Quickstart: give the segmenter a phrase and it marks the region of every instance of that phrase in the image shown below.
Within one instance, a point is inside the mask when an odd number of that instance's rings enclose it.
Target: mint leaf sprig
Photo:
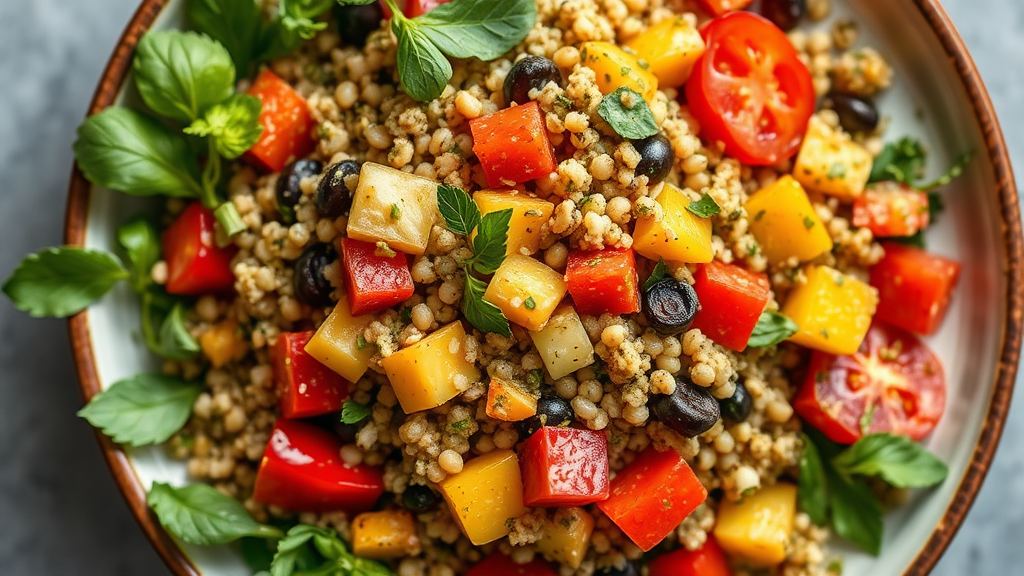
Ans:
[[[211,545],[224,544],[248,536],[272,539],[278,539],[284,536],[280,529],[258,523],[239,502],[206,484],[193,484],[178,489],[165,483],[155,482],[147,495],[147,504],[153,509],[164,528],[185,542],[196,545]]]
[[[767,310],[761,314],[748,342],[747,346],[751,348],[761,348],[775,345],[787,339],[796,333],[800,329],[794,321],[781,313],[775,311]]]
[[[350,552],[344,542],[334,530],[307,525],[297,525],[289,530],[284,538],[280,540],[270,568],[271,576],[323,575],[340,576],[393,576],[393,572],[381,563],[358,557]]]

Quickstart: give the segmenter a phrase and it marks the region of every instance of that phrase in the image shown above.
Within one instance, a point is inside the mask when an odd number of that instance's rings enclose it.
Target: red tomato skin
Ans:
[[[607,499],[609,494],[609,469],[607,449],[607,438],[603,432],[559,427],[544,426],[520,446],[520,461],[524,490],[524,504],[528,506],[555,507],[580,506]]]
[[[911,236],[928,227],[930,220],[928,193],[913,189],[904,184],[893,182],[883,182],[869,187],[864,193],[854,201],[852,222],[855,227],[868,227],[876,237],[902,237]]]
[[[198,202],[192,202],[162,234],[162,255],[168,266],[168,280],[164,288],[169,294],[195,296],[228,292],[232,290],[235,280],[230,262],[237,252],[237,248],[233,246],[221,248],[216,245],[215,218],[214,213]]]
[[[473,149],[483,169],[489,186],[493,188],[507,187],[537,179],[554,171],[556,166],[553,148],[550,142],[539,103],[533,102],[508,108],[492,114],[471,120],[469,124],[474,141]]]
[[[398,4],[404,14],[411,19],[427,13],[439,6],[447,3],[452,0],[398,0]],[[383,9],[385,19],[391,19],[393,15],[390,9],[385,2],[379,2]]]
[[[279,407],[284,418],[305,418],[340,411],[351,387],[350,383],[305,352],[304,348],[313,335],[314,331],[283,333],[279,335],[276,345],[271,349],[271,362],[274,369],[276,385],[279,393]]]
[[[906,436],[916,441],[923,439],[932,431],[944,412],[946,397],[946,386],[941,362],[924,343],[911,333],[884,324],[874,323],[855,356],[836,356],[817,351],[811,357],[806,378],[793,403],[795,411],[808,423],[835,442],[850,445],[863,437],[862,420],[869,402],[875,406],[867,433],[887,432]]]
[[[694,285],[701,307],[694,318],[691,328],[698,328],[715,342],[730,349],[741,352],[745,349],[760,316],[770,299],[771,290],[767,274],[751,272],[738,266],[717,261],[700,266],[694,275],[695,281]]]
[[[753,0],[698,0],[698,4],[704,11],[713,16],[720,16],[729,12],[742,10],[751,4]]]
[[[570,252],[567,263],[565,278],[568,290],[579,313],[598,316],[605,312],[613,314],[626,314],[635,313],[640,310],[640,302],[635,254],[632,249],[607,248],[599,251],[586,251],[578,250]]]
[[[548,564],[537,558],[526,564],[517,564],[508,556],[496,550],[468,571],[465,576],[559,576]]]
[[[875,318],[917,334],[932,335],[938,330],[945,317],[959,278],[961,266],[958,262],[913,247],[895,243],[884,243],[885,256],[870,271],[870,284],[879,291],[879,302]]]
[[[631,540],[645,552],[655,547],[707,498],[707,492],[684,459],[674,450],[659,452],[652,446],[623,469],[611,482],[609,499],[596,504]]]
[[[354,514],[370,510],[384,492],[382,469],[365,465],[347,466],[340,459],[341,442],[334,434],[306,422],[281,418],[277,420],[257,475],[254,491],[254,499],[259,502],[274,505],[288,510],[317,512],[340,511]]]
[[[268,69],[264,69],[257,78],[247,93],[262,100],[262,109],[259,120],[264,130],[259,140],[245,155],[246,160],[267,172],[279,172],[290,163],[307,156],[313,152],[316,144],[312,137],[312,131],[316,123],[310,114],[306,100],[288,84]]]
[[[377,248],[375,244],[344,237],[340,242],[340,250],[343,267],[343,279],[352,314],[356,316],[373,313],[389,308],[410,298],[414,291],[413,282],[406,255],[397,251],[395,257],[382,257],[375,254]]]
[[[679,549],[656,558],[648,564],[649,576],[732,576],[731,568],[725,554],[721,549],[714,537],[709,534],[706,542],[701,549],[694,551]]]

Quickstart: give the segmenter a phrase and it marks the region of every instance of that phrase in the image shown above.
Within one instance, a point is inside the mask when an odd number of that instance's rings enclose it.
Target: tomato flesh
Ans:
[[[507,187],[537,179],[554,171],[556,167],[554,153],[539,104],[535,101],[471,120],[469,124],[474,142],[473,150],[480,162],[489,186],[493,188]]]
[[[280,333],[276,344],[271,351],[271,362],[274,369],[276,383],[279,395],[279,407],[284,418],[305,418],[340,411],[350,390],[350,383],[305,352],[304,348],[314,334],[313,330],[308,332]]]
[[[794,401],[794,408],[803,419],[834,441],[843,444],[853,444],[865,433],[889,432],[920,440],[932,431],[945,410],[946,386],[942,365],[932,351],[914,335],[898,328],[876,323],[870,329],[857,353],[850,356],[836,356],[816,351],[812,356],[806,378]]]
[[[753,2],[753,0],[698,0],[698,4],[704,11],[713,16],[720,16],[729,12],[743,10]]]
[[[315,147],[315,142],[312,137],[312,131],[316,123],[310,114],[306,100],[287,83],[268,69],[260,73],[247,94],[260,98],[263,105],[259,120],[264,129],[259,140],[245,155],[246,160],[268,172],[279,172],[287,165],[312,153]]]
[[[732,576],[731,568],[725,554],[720,547],[714,537],[709,534],[703,547],[695,551],[691,551],[684,548],[659,556],[648,564],[649,576]]]
[[[235,279],[230,262],[238,250],[233,246],[221,248],[216,245],[215,218],[214,213],[197,201],[188,206],[162,234],[162,255],[168,267],[168,279],[164,289],[171,294],[189,296],[227,292],[233,289]]]
[[[508,556],[499,551],[495,551],[468,571],[466,576],[558,576],[557,572],[552,569],[548,564],[537,558],[526,564],[517,564]]]
[[[771,290],[767,275],[752,272],[735,265],[715,261],[700,267],[694,275],[695,281],[693,286],[701,304],[701,308],[694,318],[691,328],[698,328],[716,343],[737,351],[744,351],[756,325],[770,298]]]
[[[640,302],[635,254],[633,249],[607,248],[599,251],[586,251],[578,250],[570,252],[567,263],[565,278],[568,290],[579,313],[598,316],[604,313],[617,314],[637,313],[640,309]]]
[[[414,291],[413,280],[409,269],[407,256],[397,251],[394,257],[378,256],[376,244],[347,238],[343,238],[340,243],[341,258],[343,265],[343,279],[352,314],[356,316],[377,312],[394,306],[409,299]]]
[[[412,18],[425,14],[443,4],[450,2],[452,0],[398,0],[397,4],[402,11],[407,17]],[[380,4],[383,9],[385,19],[391,19],[393,15],[386,3],[382,1]]]
[[[884,243],[885,256],[870,271],[870,283],[879,291],[879,302],[875,317],[886,322],[912,332],[925,335],[935,334],[945,317],[960,274],[961,266],[958,262],[916,248],[895,243]]]
[[[690,110],[701,126],[701,137],[706,141],[724,143],[726,153],[744,163],[754,165],[773,165],[796,155],[814,108],[816,100],[810,73],[783,31],[764,18],[749,12],[735,12],[718,18],[709,23],[702,32],[707,44],[707,51],[697,63],[684,91]]]
[[[558,507],[563,506],[579,506],[607,499],[609,492],[609,466],[607,450],[607,438],[603,432],[559,427],[544,426],[523,443],[520,449],[520,461],[524,490],[524,504],[528,506]]]
[[[852,222],[855,227],[867,227],[877,237],[904,237],[911,236],[928,227],[930,220],[928,193],[913,189],[904,184],[895,182],[883,182],[870,187],[854,201]]]

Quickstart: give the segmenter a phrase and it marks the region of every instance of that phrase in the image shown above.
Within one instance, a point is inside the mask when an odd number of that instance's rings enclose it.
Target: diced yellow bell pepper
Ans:
[[[239,327],[237,321],[228,319],[214,325],[200,335],[199,340],[200,347],[204,355],[215,368],[221,368],[234,359],[239,359],[244,356],[248,348],[247,344],[240,336],[238,332]]]
[[[656,261],[661,259],[682,263],[707,263],[713,261],[712,240],[712,224],[710,219],[700,218],[686,209],[691,202],[680,189],[667,182],[655,200],[663,207],[664,217],[656,223],[652,217],[640,218],[636,221],[633,236],[633,247],[636,252],[649,259]]]
[[[861,145],[853,141],[840,129],[834,129],[816,115],[811,119],[793,170],[794,177],[802,184],[809,189],[836,196],[845,201],[852,201],[863,193],[871,173],[873,159],[870,153]]]
[[[878,303],[878,294],[876,288],[827,266],[814,266],[806,270],[807,281],[791,290],[782,309],[783,313],[797,324],[800,330],[789,339],[793,342],[811,348],[838,355],[850,355],[858,350],[869,328]]]
[[[383,359],[381,363],[403,410],[408,414],[440,406],[465,390],[480,379],[481,375],[474,362],[466,361],[465,332],[461,322],[455,321],[439,329],[422,340]]]
[[[801,262],[810,260],[833,249],[833,242],[823,223],[816,213],[805,191],[799,182],[787,175],[754,194],[745,205],[749,220],[750,229],[757,240],[764,255],[773,265],[795,256]]]
[[[375,559],[384,559],[418,555],[421,550],[421,544],[417,533],[415,520],[410,512],[403,510],[388,510],[390,511],[369,512],[358,515],[352,522],[352,546],[354,554],[361,557]]]
[[[351,315],[347,297],[342,297],[331,314],[320,327],[305,347],[305,351],[319,361],[351,382],[356,382],[365,374],[370,360],[376,352],[376,348],[363,340],[363,332],[368,325],[374,321],[374,315],[366,315],[355,317]]]
[[[532,255],[539,250],[543,225],[548,221],[554,210],[554,204],[516,190],[504,191],[483,190],[475,193],[473,197],[482,215],[511,208],[513,212],[511,217],[507,239],[507,255],[515,254]]]
[[[594,517],[580,507],[558,509],[554,516],[543,523],[541,539],[536,542],[537,550],[550,561],[568,566],[574,569],[579,568],[587,551],[595,524]]]
[[[651,102],[657,93],[658,85],[658,78],[642,66],[636,57],[614,44],[607,42],[584,42],[581,47],[581,63],[595,72],[597,85],[602,94],[606,95],[621,87],[627,87],[641,94],[647,102]]]
[[[361,169],[358,186],[354,195],[347,225],[348,237],[369,242],[386,242],[392,249],[419,256],[425,252],[433,225],[439,216],[437,205],[437,182],[375,163],[365,162]]]
[[[635,51],[638,59],[648,64],[648,70],[658,78],[660,87],[680,87],[687,81],[695,63],[706,51],[706,45],[697,29],[681,16],[666,19],[648,29],[627,43],[627,47]]]
[[[483,545],[508,535],[510,531],[509,520],[524,515],[528,510],[523,503],[523,485],[517,456],[512,450],[495,450],[467,462],[460,473],[449,476],[438,485],[449,506],[451,513],[464,533],[474,545]]]
[[[563,305],[553,313],[547,325],[541,330],[530,333],[535,346],[544,362],[550,376],[555,379],[561,378],[595,362],[594,348],[576,311],[571,305]]]
[[[775,566],[786,559],[785,549],[793,530],[796,507],[797,488],[793,484],[780,483],[762,489],[737,503],[724,499],[718,509],[717,523],[714,529],[714,536],[721,548],[728,554],[760,566]]]
[[[558,272],[531,257],[514,254],[507,257],[493,276],[482,298],[500,308],[509,320],[530,330],[538,330],[544,326],[567,292],[567,286],[562,275]]]
[[[504,421],[519,421],[533,416],[537,413],[538,403],[538,398],[521,387],[513,383],[505,381],[499,378],[492,378],[489,386],[486,407],[486,412],[489,417]]]

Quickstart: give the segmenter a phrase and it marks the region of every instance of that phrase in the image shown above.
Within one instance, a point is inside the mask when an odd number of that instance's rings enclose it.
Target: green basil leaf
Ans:
[[[109,253],[73,247],[49,248],[25,258],[3,285],[2,290],[11,300],[15,307],[35,317],[63,317],[70,316],[82,310],[103,296],[120,280],[128,279],[130,275],[115,255]]]
[[[761,315],[748,342],[748,347],[754,348],[767,347],[777,344],[790,337],[798,331],[799,327],[789,318],[778,312],[765,310]]]
[[[603,98],[598,108],[598,113],[612,128],[615,132],[624,138],[632,140],[638,140],[650,137],[658,133],[658,128],[652,112],[641,94],[627,87],[620,87]]]
[[[213,39],[193,32],[171,31],[146,33],[138,44],[133,64],[138,89],[143,99],[149,107],[160,115],[180,121],[191,122],[201,117],[207,109],[231,96],[234,92],[235,70],[231,55],[225,47]]]
[[[280,540],[270,570],[271,576],[292,576],[300,573],[307,574],[332,574],[338,576],[394,576],[386,566],[377,562],[357,557],[350,552],[345,544],[334,530],[307,525],[298,525],[289,530],[284,539]]]
[[[273,560],[276,542],[264,539],[252,537],[243,537],[240,541],[240,551],[245,562],[255,576],[259,576],[258,573],[263,572],[269,572]]]
[[[323,22],[317,22],[316,19],[332,7],[336,0],[280,0],[279,9],[279,17],[285,29],[303,40],[310,40],[314,38],[316,33],[326,28],[327,24]]]
[[[118,443],[133,446],[140,446],[163,443],[182,428],[190,416],[194,402],[203,389],[202,385],[188,382],[157,374],[141,374],[116,382],[109,388],[96,395],[78,414]]]
[[[807,513],[813,523],[820,526],[824,526],[828,519],[828,486],[820,453],[815,445],[806,435],[802,435],[805,449],[799,464],[799,477],[798,499],[801,510]]]
[[[470,235],[480,222],[481,216],[479,209],[468,193],[456,187],[442,184],[438,186],[437,197],[439,210],[449,229],[456,234],[465,235]]]
[[[660,259],[643,286],[645,292],[651,289],[651,287],[666,276],[668,272],[667,266],[665,263],[664,259]]]
[[[370,417],[372,413],[372,406],[360,404],[351,400],[344,403],[341,415],[341,421],[345,424],[356,424]]]
[[[262,101],[255,96],[243,95],[235,95],[209,109],[202,118],[198,119],[185,129],[185,133],[197,136],[212,138],[217,152],[226,159],[238,158],[256,144],[263,132],[264,128],[259,120],[262,109]]]
[[[374,3],[379,0],[336,0],[339,4],[343,6],[358,5],[366,5]]]
[[[262,11],[256,0],[188,0],[186,4],[186,14],[188,19],[195,28],[222,44],[231,56],[239,76],[247,76],[251,65],[258,52],[264,27]]]
[[[949,170],[934,181],[925,184],[919,187],[919,189],[926,191],[948,184],[963,174],[964,171],[974,156],[974,151],[959,156]],[[931,209],[933,195],[929,193],[929,205]],[[941,198],[938,205],[941,207]]]
[[[499,307],[482,299],[486,288],[486,283],[476,278],[467,270],[466,275],[466,283],[462,303],[462,311],[467,320],[480,331],[486,333],[497,333],[506,337],[511,337],[511,330],[507,319]]]
[[[685,208],[691,213],[700,218],[709,218],[719,213],[720,211],[720,207],[714,199],[709,194],[705,193],[698,202],[692,202]]]
[[[398,41],[397,64],[400,79],[407,94],[416,100],[422,102],[428,102],[439,97],[452,77],[453,72],[450,63],[444,55],[431,41],[415,21],[404,18],[393,18],[392,29]]]
[[[159,349],[153,351],[161,357],[176,360],[185,360],[193,357],[199,352],[200,348],[199,344],[186,328],[184,306],[180,303],[176,303],[161,324],[159,335]]]
[[[905,137],[894,143],[887,144],[880,155],[874,161],[868,182],[893,181],[901,182],[913,186],[914,181],[921,177],[925,165],[927,154],[921,142],[909,137]]]
[[[279,529],[256,522],[239,502],[206,484],[194,484],[177,489],[165,483],[155,482],[147,495],[147,504],[153,509],[161,523],[168,531],[185,542],[196,545],[214,545],[227,543],[246,536],[253,536],[265,538],[279,538],[283,536]]]
[[[513,210],[509,208],[500,211],[489,213],[483,216],[477,229],[477,234],[473,242],[474,259],[473,266],[480,274],[493,274],[505,259],[507,250],[507,239]]]
[[[868,552],[876,556],[880,553],[884,529],[883,520],[883,510],[880,503],[867,487],[827,465],[825,468],[829,491],[833,527],[838,534],[856,544]]]
[[[134,196],[164,195],[176,197],[195,198],[201,194],[200,172],[197,160],[183,137],[151,118],[123,107],[111,107],[85,120],[78,130],[78,137],[73,147],[80,168],[88,180],[95,184]]]
[[[457,58],[477,58],[483,61],[490,61],[502,56],[524,40],[536,23],[537,9],[535,0],[452,0],[415,19],[428,39],[445,54]]]
[[[899,488],[913,488],[934,486],[944,481],[948,474],[948,467],[933,454],[917,443],[906,437],[885,433],[877,433],[863,437],[833,460],[834,465],[841,471],[850,474],[878,477]]]
[[[136,291],[141,291],[152,282],[150,275],[153,266],[159,261],[161,253],[161,241],[159,232],[151,221],[143,216],[137,216],[118,227],[117,232],[117,240],[127,254],[132,269],[133,285]]]

